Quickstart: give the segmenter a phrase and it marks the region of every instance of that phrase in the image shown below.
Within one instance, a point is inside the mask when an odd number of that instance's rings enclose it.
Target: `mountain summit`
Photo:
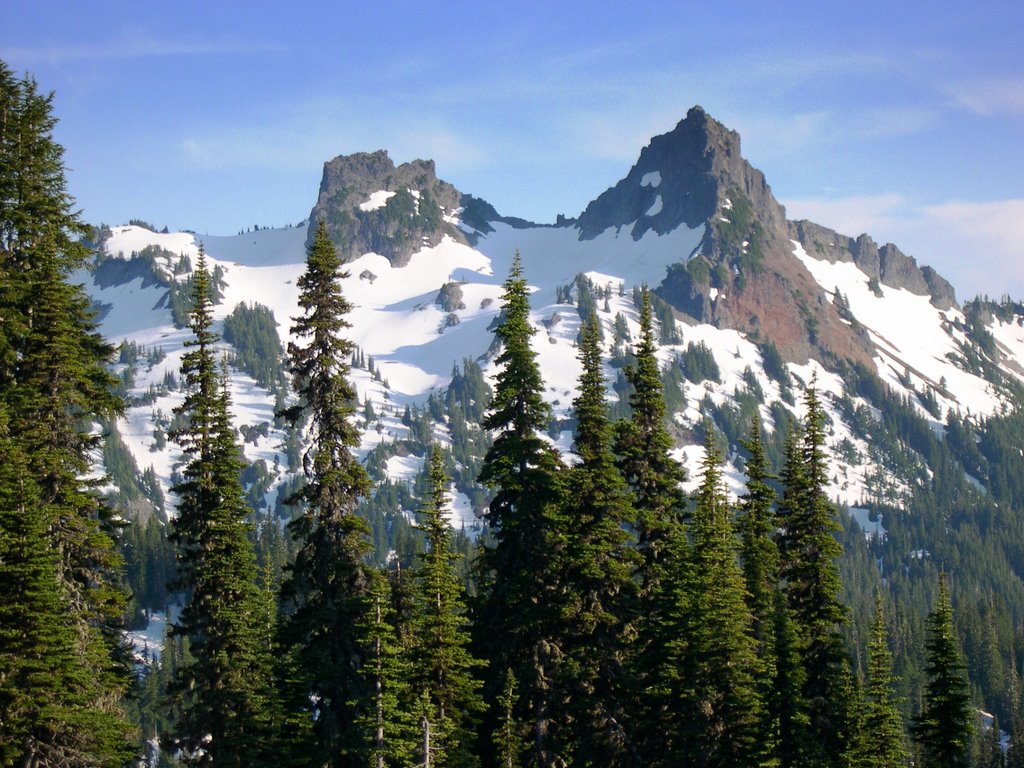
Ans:
[[[531,289],[533,336],[553,413],[550,434],[563,450],[572,450],[572,402],[577,391],[577,341],[583,318],[595,313],[602,325],[611,401],[625,409],[628,389],[622,370],[637,332],[639,286],[654,288],[661,358],[680,457],[696,472],[694,442],[705,417],[720,419],[720,429],[735,443],[736,424],[749,422],[754,397],[769,431],[794,405],[793,389],[816,379],[832,395],[833,442],[860,462],[836,463],[832,494],[860,505],[869,495],[869,480],[889,471],[886,456],[872,454],[864,427],[838,404],[888,387],[940,431],[949,414],[992,414],[1015,405],[1020,381],[1024,382],[1024,334],[1010,309],[959,308],[950,284],[891,244],[879,246],[868,235],[849,237],[808,221],[788,222],[764,175],[741,156],[740,137],[696,106],[669,132],[653,138],[624,178],[595,198],[577,219],[539,225],[499,214],[491,205],[438,178],[432,160],[395,164],[384,151],[339,156],[326,164],[309,227],[322,218],[347,263],[346,296],[352,297],[350,339],[359,347],[353,372],[363,416],[360,453],[377,480],[411,480],[422,466],[417,446],[434,433],[447,436],[463,428],[444,416],[444,403],[463,397],[462,414],[481,411],[481,399],[464,391],[470,375],[475,392],[494,374],[492,328],[514,253],[519,252]],[[117,372],[128,384],[133,405],[118,426],[139,467],[154,466],[148,485],[167,493],[180,459],[165,439],[182,349],[181,319],[197,252],[202,241],[218,288],[214,318],[234,349],[233,396],[250,461],[264,460],[268,506],[277,505],[276,486],[289,480],[283,448],[297,440],[274,425],[272,404],[284,395],[277,356],[298,313],[296,280],[302,274],[309,228],[241,232],[237,237],[198,237],[192,233],[158,233],[139,226],[121,226],[103,232],[96,267],[82,277],[98,305],[105,306],[101,329],[114,341],[138,345],[124,355]],[[454,496],[460,521],[471,528],[487,492],[477,485],[468,454]],[[870,494],[895,501],[913,479],[892,479],[880,492],[874,479]]]
[[[648,229],[663,234],[683,225],[693,228],[711,221],[726,202],[732,189],[738,190],[752,202],[756,216],[771,229],[785,221],[785,211],[774,198],[763,174],[748,163],[741,155],[739,134],[728,129],[698,106],[694,106],[672,131],[653,138],[625,178],[593,200],[578,219],[581,237],[590,239],[611,226],[622,227],[632,224],[631,235],[638,240]]]

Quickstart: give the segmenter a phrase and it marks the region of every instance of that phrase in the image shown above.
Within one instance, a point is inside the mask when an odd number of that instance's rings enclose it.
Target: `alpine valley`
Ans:
[[[319,221],[346,262],[341,291],[354,307],[347,316],[360,441],[356,454],[375,486],[361,504],[378,562],[409,563],[421,537],[413,527],[429,484],[428,448],[435,440],[453,454],[448,518],[464,553],[490,537],[484,517],[492,492],[477,480],[491,438],[481,426],[495,378],[503,287],[518,252],[529,293],[532,341],[552,415],[546,437],[571,464],[584,318],[597,316],[612,419],[627,418],[643,286],[649,286],[673,453],[687,469],[686,491],[698,488],[706,437],[719,448],[731,501],[744,493],[750,424],[760,421],[769,469],[776,477],[784,468],[787,436],[805,418],[805,392],[813,387],[824,408],[829,497],[840,507],[844,600],[852,611],[847,636],[857,672],[863,672],[876,585],[885,584],[896,671],[908,716],[918,706],[925,615],[935,601],[940,571],[948,571],[975,704],[1004,725],[1019,716],[1020,686],[1017,674],[1024,647],[1024,307],[1008,299],[959,301],[950,282],[893,245],[788,218],[762,174],[743,158],[738,135],[695,106],[674,129],[651,140],[625,177],[594,198],[578,216],[540,225],[509,215],[439,179],[432,160],[395,165],[384,150],[329,160],[308,220],[289,228],[257,228],[228,237],[165,231],[140,222],[94,228],[91,263],[75,275],[95,305],[101,333],[120,349],[113,369],[129,406],[122,416],[103,425],[105,490],[132,525],[123,545],[137,612],[131,637],[142,661],[159,657],[169,603],[167,583],[174,561],[161,530],[176,513],[172,486],[181,481],[185,458],[174,440],[175,410],[185,398],[179,374],[191,335],[188,317],[200,248],[211,271],[214,325],[228,369],[233,418],[244,452],[243,488],[256,516],[256,555],[277,575],[293,553],[284,525],[296,512],[285,501],[299,485],[306,429],[276,416],[292,399],[284,357],[299,310],[299,284]]]

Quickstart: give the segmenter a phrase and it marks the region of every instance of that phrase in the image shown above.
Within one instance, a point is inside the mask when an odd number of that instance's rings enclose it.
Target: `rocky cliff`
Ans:
[[[433,160],[416,160],[396,166],[384,150],[336,157],[325,164],[317,202],[311,212],[307,243],[311,241],[318,222],[324,220],[331,238],[344,258],[351,259],[371,251],[384,256],[396,266],[404,266],[412,254],[424,247],[436,246],[446,234],[462,242],[466,241],[465,235],[454,223],[453,215],[460,208],[462,196],[452,185],[437,178]]]

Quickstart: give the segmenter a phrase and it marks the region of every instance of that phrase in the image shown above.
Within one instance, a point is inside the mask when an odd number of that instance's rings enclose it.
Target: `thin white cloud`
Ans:
[[[339,154],[386,149],[397,163],[418,158],[435,160],[441,175],[477,169],[489,163],[490,155],[470,138],[440,120],[388,113],[386,118],[368,110],[364,111],[353,105],[344,110],[333,103],[312,102],[262,115],[256,123],[207,125],[180,139],[180,148],[186,161],[195,168],[208,171],[232,169],[271,169],[291,171],[313,169]]]
[[[895,222],[905,217],[905,198],[897,193],[890,192],[874,195],[865,195],[836,198],[817,198],[789,199],[782,201],[786,208],[788,218],[795,220],[807,219],[835,230],[841,234],[855,237],[862,233],[875,234],[888,228]]]
[[[248,40],[242,41],[228,38],[216,39],[190,38],[165,38],[142,34],[129,33],[110,40],[74,45],[60,45],[52,44],[30,48],[12,47],[0,50],[0,58],[25,64],[112,60],[136,58],[168,57],[234,53],[269,53],[284,50],[280,45]]]
[[[900,194],[888,192],[875,195],[813,199],[785,200],[788,216],[793,219],[806,218],[851,236],[866,232],[878,242],[893,242],[923,265],[930,265],[952,282],[960,298],[969,298],[982,293],[997,297],[1007,292],[1015,298],[1024,298],[1024,199],[1010,199],[981,202],[967,201],[949,201],[936,204],[918,205],[910,203]]]
[[[957,105],[974,113],[984,116],[993,116],[1009,114],[1024,115],[1024,78],[986,78],[977,80],[958,82],[949,87],[949,94]]]

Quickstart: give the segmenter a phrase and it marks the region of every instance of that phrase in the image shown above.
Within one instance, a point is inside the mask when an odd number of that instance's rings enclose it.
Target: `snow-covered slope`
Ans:
[[[611,362],[616,333],[635,340],[639,322],[633,289],[649,284],[664,300],[658,317],[676,327],[662,331],[661,363],[677,383],[673,411],[679,455],[696,484],[703,420],[711,413],[722,426],[733,418],[726,475],[735,494],[744,486],[737,434],[738,402],[757,409],[769,434],[802,413],[801,389],[813,384],[823,393],[830,420],[831,492],[871,534],[883,531],[870,509],[880,503],[899,506],[916,473],[931,471],[913,451],[901,451],[902,473],[896,473],[891,449],[870,441],[864,420],[881,418],[880,405],[850,382],[874,374],[941,437],[951,413],[976,420],[1017,406],[1024,375],[1024,331],[1017,309],[968,311],[956,305],[952,286],[889,243],[879,248],[865,234],[854,240],[809,222],[788,222],[763,176],[739,154],[739,137],[695,107],[672,132],[652,139],[626,177],[594,200],[578,218],[545,227],[501,216],[489,205],[437,179],[430,160],[395,166],[384,152],[339,157],[327,164],[314,216],[327,221],[330,234],[349,257],[342,288],[352,303],[350,338],[371,363],[351,371],[360,402],[361,457],[378,465],[380,481],[411,482],[422,469],[422,455],[395,447],[414,433],[406,409],[417,410],[449,386],[454,366],[473,359],[493,379],[492,331],[507,273],[517,251],[532,292],[533,341],[553,411],[552,440],[564,453],[571,454],[571,404],[577,392],[580,274],[590,281],[608,355],[609,401],[620,372]],[[188,333],[173,323],[171,294],[188,279],[202,246],[222,292],[214,313],[218,325],[242,303],[271,309],[281,339],[287,345],[311,229],[306,222],[294,228],[258,230],[228,237],[154,232],[139,226],[118,226],[104,234],[95,270],[79,275],[101,312],[101,331],[113,342],[135,345],[136,352],[117,366],[130,395],[130,407],[117,426],[141,472],[151,469],[166,496],[181,455],[165,438],[174,408],[183,398],[175,382]],[[285,434],[274,424],[275,395],[241,371],[232,371],[231,386],[235,416],[248,461],[264,461],[271,480],[265,501],[272,509],[289,470]],[[710,349],[718,376],[692,375],[682,388],[681,359]],[[453,489],[453,523],[463,527],[474,523],[472,492],[464,483]],[[447,425],[435,419],[431,428],[442,443],[450,439]]]
[[[632,339],[639,331],[632,287],[659,284],[669,265],[694,253],[704,236],[703,228],[680,227],[660,237],[649,229],[638,241],[614,227],[587,241],[572,227],[515,228],[496,222],[491,233],[479,233],[475,248],[445,237],[438,246],[421,248],[402,268],[371,252],[349,262],[342,289],[353,303],[351,338],[376,365],[376,377],[365,370],[352,370],[361,403],[370,401],[377,419],[365,429],[361,452],[408,435],[400,417],[407,405],[418,405],[448,385],[453,365],[465,358],[483,359],[488,377],[496,372],[486,354],[493,337],[489,327],[499,311],[502,285],[517,250],[532,291],[534,343],[556,419],[569,419],[579,371],[575,345],[581,322],[574,304],[558,303],[558,294],[582,272],[598,288],[610,288],[598,311],[610,353],[616,315],[623,315]],[[988,415],[1007,402],[987,381],[956,364],[964,317],[958,309],[938,310],[923,297],[885,286],[869,288],[869,278],[854,264],[813,259],[796,243],[793,253],[831,296],[838,289],[849,305],[850,321],[861,325],[874,344],[879,375],[892,387],[909,395],[931,390],[945,411]],[[117,427],[141,470],[152,467],[166,494],[180,456],[173,443],[158,440],[182,394],[162,386],[176,375],[189,331],[175,328],[164,300],[167,288],[137,279],[104,288],[87,285],[94,300],[108,306],[100,329],[113,343],[133,342],[157,361],[135,366],[131,393],[136,399]],[[290,319],[298,314],[296,281],[304,269],[305,227],[259,231],[228,237],[154,233],[139,226],[116,227],[103,245],[107,257],[127,259],[153,244],[193,264],[201,243],[213,268],[223,271],[223,298],[214,311],[219,322],[241,302],[262,304],[272,309],[282,341],[288,342]],[[686,405],[674,416],[682,435],[692,434],[704,417],[701,403],[727,404],[754,379],[765,395],[760,412],[769,430],[773,428],[771,405],[783,397],[779,384],[765,373],[760,347],[738,331],[677,319],[678,343],[663,346],[658,354],[667,367],[692,343],[709,347],[720,371],[720,379],[686,387]],[[230,377],[236,425],[267,430],[243,446],[248,460],[263,459],[279,481],[286,476],[282,432],[273,427],[274,396],[237,370]],[[833,497],[856,508],[878,495],[868,486],[885,469],[871,458],[872,450],[847,427],[830,398],[826,398],[832,420],[830,440],[834,448],[844,443],[864,460],[854,465],[833,454]],[[788,365],[797,386],[811,383],[837,398],[845,392],[842,380],[814,361]],[[993,321],[991,329],[1008,358],[1024,364],[1024,332],[1018,324]],[[419,472],[421,458],[396,455],[385,464],[390,479],[407,483]],[[446,283],[458,283],[462,305],[449,313],[434,301]],[[691,486],[696,483],[700,447],[680,444],[677,454],[690,468]],[[726,472],[733,493],[742,492],[743,476],[733,454]],[[456,493],[454,514],[462,525],[473,520],[466,498]],[[555,441],[564,451],[571,451],[571,435],[567,430]],[[168,263],[165,279],[182,281],[188,272],[175,275]],[[784,407],[800,416],[800,397]],[[940,431],[942,421],[921,409]]]

